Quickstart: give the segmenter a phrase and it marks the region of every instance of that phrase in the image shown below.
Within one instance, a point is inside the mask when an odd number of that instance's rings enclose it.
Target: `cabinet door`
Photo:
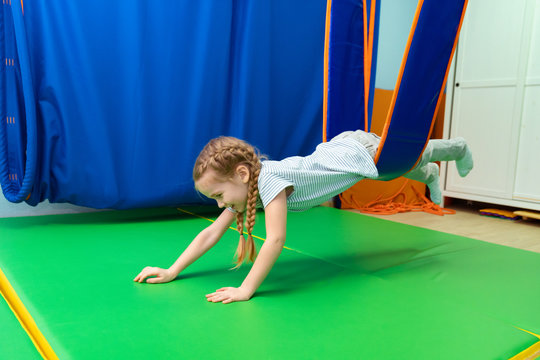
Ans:
[[[523,36],[528,0],[471,0],[469,4],[463,25],[457,52],[450,133],[451,137],[464,136],[472,148],[476,168],[465,178],[460,178],[452,163],[447,169],[446,190],[505,199],[512,199],[517,156],[523,87],[519,85],[522,80],[526,62],[522,57],[523,47]]]
[[[514,199],[519,200],[540,202],[540,92],[540,0],[536,0],[535,4],[534,15],[531,26],[532,31],[525,33],[525,36],[531,35],[529,40],[530,46],[525,84],[522,119],[521,123],[515,182],[514,195]]]

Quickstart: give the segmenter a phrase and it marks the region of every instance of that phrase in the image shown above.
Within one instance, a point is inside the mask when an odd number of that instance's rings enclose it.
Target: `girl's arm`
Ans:
[[[285,242],[286,234],[286,219],[287,215],[286,198],[286,193],[284,189],[282,192],[275,197],[265,209],[266,229],[267,237],[259,252],[252,268],[239,288],[228,287],[219,289],[214,293],[206,295],[208,301],[228,303],[239,301],[249,300],[266,277],[282,251]]]
[[[186,249],[169,269],[165,269],[154,267],[145,267],[134,279],[135,282],[142,282],[153,283],[162,283],[174,280],[178,275],[182,271],[205,253],[217,243],[235,219],[235,214],[230,211],[225,209],[217,219],[209,226],[200,232]]]

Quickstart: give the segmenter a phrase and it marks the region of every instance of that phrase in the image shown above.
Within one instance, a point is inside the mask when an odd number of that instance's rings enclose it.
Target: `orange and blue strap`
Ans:
[[[412,27],[377,154],[375,159],[381,180],[388,180],[401,176],[413,168],[427,144],[443,94],[449,69],[468,0],[458,0],[450,2],[441,2],[437,0],[420,0]],[[370,132],[375,80],[378,26],[381,1],[371,0],[346,1],[342,0],[328,0],[325,51],[325,80],[323,114],[323,142],[344,131],[361,129]]]
[[[381,141],[375,160],[382,180],[388,180],[401,176],[413,168],[427,144],[443,94],[452,58],[454,52],[467,3],[467,0],[444,2],[436,0],[420,0],[417,9],[407,45]]]
[[[324,96],[323,107],[323,142],[344,131],[360,129],[369,132],[375,82],[376,50],[378,27],[379,0],[358,0],[354,1],[328,0],[327,7],[325,50]]]

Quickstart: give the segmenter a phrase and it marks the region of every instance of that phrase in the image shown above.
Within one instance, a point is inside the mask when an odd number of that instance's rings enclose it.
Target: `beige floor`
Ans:
[[[420,212],[411,212],[392,215],[369,215],[380,218],[416,226],[459,235],[512,247],[519,248],[540,253],[540,220],[509,220],[479,215],[478,209],[487,208],[501,208],[492,205],[456,200],[453,204],[447,207],[456,211],[456,215],[449,215],[441,216]]]

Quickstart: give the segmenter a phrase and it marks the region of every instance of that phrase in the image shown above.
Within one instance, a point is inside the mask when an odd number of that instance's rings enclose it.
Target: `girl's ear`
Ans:
[[[248,167],[244,165],[238,165],[236,169],[236,173],[240,178],[243,183],[248,183],[248,182],[250,178],[250,173]]]

